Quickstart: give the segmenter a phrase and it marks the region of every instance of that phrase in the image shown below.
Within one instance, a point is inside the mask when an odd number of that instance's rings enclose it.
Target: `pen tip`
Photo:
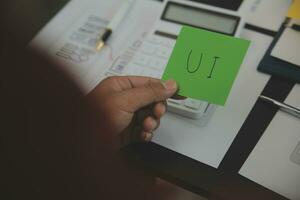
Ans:
[[[259,95],[260,99],[267,101],[270,99],[265,96],[261,95],[260,96]]]
[[[97,44],[96,50],[97,48],[97,51],[99,51],[104,47],[104,43],[105,42],[101,41]]]

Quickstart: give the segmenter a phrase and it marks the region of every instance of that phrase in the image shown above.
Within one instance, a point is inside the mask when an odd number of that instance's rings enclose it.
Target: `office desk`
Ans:
[[[218,169],[213,168],[194,160],[153,143],[145,145],[134,145],[124,151],[129,154],[133,161],[146,167],[153,171],[159,176],[182,187],[212,199],[258,199],[263,196],[266,199],[286,199],[252,182],[245,178],[241,177],[238,173],[243,164],[277,112],[276,108],[267,106],[258,100],[243,125],[226,155],[222,161]],[[26,6],[22,8],[22,12],[15,12],[13,19],[24,18],[31,22],[31,27],[26,27],[26,33],[23,39],[24,44],[27,44],[34,36],[46,23],[68,0],[58,1],[44,2],[36,0],[26,1]],[[281,101],[285,99],[293,87],[295,83],[276,77],[272,77],[267,84],[262,94]],[[246,28],[262,32],[266,34],[274,36],[276,33],[258,28],[247,24]],[[10,6],[14,6],[13,0]]]

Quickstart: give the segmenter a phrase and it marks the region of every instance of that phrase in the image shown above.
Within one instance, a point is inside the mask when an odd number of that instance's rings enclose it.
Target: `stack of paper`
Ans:
[[[284,32],[274,48],[271,54],[272,56],[280,59],[293,64],[300,66],[300,58],[299,54],[300,50],[300,31],[295,30],[291,28],[286,28]]]

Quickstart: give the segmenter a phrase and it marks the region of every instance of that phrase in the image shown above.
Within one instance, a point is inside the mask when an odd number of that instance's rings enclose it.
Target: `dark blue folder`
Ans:
[[[300,83],[300,66],[295,65],[279,59],[271,56],[271,52],[274,47],[281,36],[285,28],[285,24],[284,26],[283,24],[278,33],[275,37],[272,43],[259,65],[258,68],[259,71],[273,75],[279,76],[293,81]]]

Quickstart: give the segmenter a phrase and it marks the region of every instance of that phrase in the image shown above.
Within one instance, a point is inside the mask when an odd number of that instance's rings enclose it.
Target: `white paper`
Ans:
[[[268,80],[269,80],[269,76],[261,73],[258,73],[256,69],[262,57],[268,48],[273,38],[248,30],[244,30],[241,36],[246,39],[251,40],[251,46],[245,61],[238,75],[226,105],[225,107],[218,107],[209,122],[205,127],[201,127],[197,126],[190,120],[185,119],[176,115],[169,114],[162,119],[161,127],[156,133],[153,140],[156,143],[211,166],[217,168],[222,160],[253,106]]]
[[[70,74],[86,94],[92,90],[105,76],[105,74],[113,63],[117,60],[121,52],[131,44],[131,41],[137,39],[151,28],[160,11],[161,6],[161,2],[142,0],[137,0],[121,23],[114,32],[108,42],[108,47],[98,53],[92,44],[96,39],[100,35],[101,31],[112,18],[122,4],[122,0],[113,0],[109,1],[103,0],[93,0],[87,1],[73,0],[43,29],[31,43],[29,47],[37,48],[47,56],[56,61],[66,73]],[[99,27],[99,35],[96,31],[92,33],[82,34],[82,29],[86,29],[86,24]]]
[[[244,0],[244,1],[239,11],[244,18],[244,20],[248,23],[262,28],[267,29],[274,31],[278,31],[285,19],[290,5],[292,1],[290,0]]]
[[[300,200],[300,123],[300,119],[293,116],[282,111],[278,111],[278,112],[251,154],[243,166],[239,173],[247,178],[264,186],[292,200]],[[300,85],[296,85],[288,97],[285,102],[288,104],[300,107]]]
[[[62,68],[72,74],[86,93],[92,89],[106,76],[118,74],[122,74],[122,70],[119,66],[125,66],[124,61],[128,62],[138,49],[142,42],[146,32],[151,29],[154,22],[161,13],[162,5],[160,2],[145,0],[139,0],[113,36],[109,41],[109,45],[113,48],[112,52],[109,47],[99,53],[95,53],[91,47],[80,40],[74,40],[73,35],[88,21],[90,16],[98,16],[101,20],[95,24],[101,26],[111,19],[120,4],[121,0],[102,1],[98,0],[83,1],[77,0],[73,0],[48,24],[32,42],[31,46],[38,48],[62,64]],[[189,120],[178,115],[168,114],[162,121],[161,127],[158,131],[154,139],[155,142],[187,156],[214,167],[218,167],[225,154],[252,108],[265,85],[269,79],[268,75],[258,73],[256,69],[262,57],[270,45],[272,38],[268,36],[251,31],[245,30],[241,36],[252,41],[251,47],[234,85],[226,107],[221,107],[216,110],[208,126],[200,128],[195,124],[194,120]],[[80,54],[83,47],[84,52],[89,52],[88,59],[83,55],[78,61],[78,57],[69,60],[57,55],[57,53],[68,53],[72,52],[73,47],[65,46],[68,42],[78,47],[75,52]]]
[[[272,49],[271,55],[280,59],[296,65],[300,67],[300,31],[297,31],[290,28],[286,28],[273,50]]]

